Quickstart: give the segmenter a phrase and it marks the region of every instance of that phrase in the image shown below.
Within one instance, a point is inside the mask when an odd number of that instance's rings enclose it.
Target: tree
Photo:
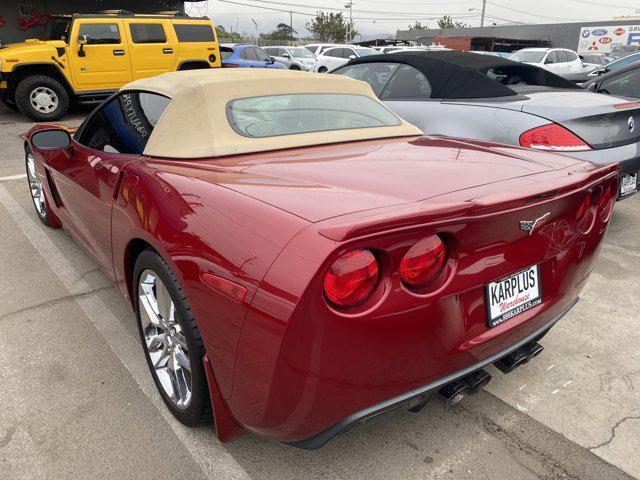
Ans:
[[[451,16],[447,15],[444,15],[443,17],[438,20],[438,24],[439,28],[443,29],[450,28],[466,28],[467,26],[466,24],[462,22],[454,21]]]
[[[330,13],[318,11],[315,18],[306,23],[306,27],[317,40],[321,42],[347,42],[353,39],[358,33],[355,28],[355,25],[353,21],[350,22],[344,17],[342,12],[336,13]]]
[[[270,33],[266,34],[260,34],[260,38],[266,40],[287,41],[296,40],[295,34],[297,34],[296,30],[291,28],[288,24],[283,23],[279,23],[276,27],[276,29]]]
[[[425,24],[423,24],[419,21],[416,21],[413,25],[409,25],[408,29],[411,30],[427,30],[428,28],[429,27]]]
[[[242,36],[237,32],[232,32],[226,31],[223,25],[216,25],[216,34],[219,40],[220,41],[224,41],[230,43],[238,43],[243,41]]]

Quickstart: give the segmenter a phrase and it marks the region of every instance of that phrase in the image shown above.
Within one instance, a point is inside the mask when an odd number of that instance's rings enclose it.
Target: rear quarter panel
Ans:
[[[421,129],[425,135],[434,134],[473,139],[506,144],[519,145],[519,137],[525,131],[549,123],[548,120],[516,110],[500,107],[465,104],[444,103],[439,101],[384,101],[385,105],[402,118]]]
[[[129,298],[133,296],[131,275],[133,264],[128,252],[132,241],[140,239],[148,243],[166,260],[184,291],[194,315],[223,396],[227,396],[231,393],[237,343],[248,306],[268,268],[289,240],[306,222],[263,203],[209,182],[190,178],[188,168],[173,167],[170,171],[161,165],[138,163],[127,165],[120,187],[120,194],[114,203],[112,219],[112,245],[115,277],[119,287]],[[205,285],[200,279],[201,273],[211,273],[246,287],[247,293],[244,303],[239,303]]]

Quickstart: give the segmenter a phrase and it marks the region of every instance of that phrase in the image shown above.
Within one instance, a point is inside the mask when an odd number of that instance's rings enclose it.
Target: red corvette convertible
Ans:
[[[194,425],[214,420],[220,440],[230,440],[245,430],[304,448],[316,448],[350,427],[399,409],[419,410],[437,391],[453,402],[482,387],[491,377],[482,368],[493,363],[506,373],[542,351],[538,341],[574,304],[591,271],[614,205],[619,175],[615,166],[601,166],[558,155],[475,141],[425,136],[381,105],[367,84],[342,76],[323,76],[294,71],[228,70],[171,73],[129,84],[95,110],[74,133],[62,126],[38,125],[28,133],[25,145],[28,178],[37,215],[47,226],[65,228],[113,278],[134,308],[149,369],[168,408],[183,424]]]

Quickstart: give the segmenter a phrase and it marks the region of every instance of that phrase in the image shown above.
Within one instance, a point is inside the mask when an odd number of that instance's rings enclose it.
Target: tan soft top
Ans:
[[[265,151],[330,143],[423,134],[418,128],[402,120],[398,126],[347,129],[260,138],[251,138],[240,135],[230,125],[226,115],[226,107],[229,101],[252,97],[285,94],[333,93],[362,95],[378,100],[368,84],[342,75],[316,74],[298,71],[242,68],[238,69],[214,69],[173,72],[132,82],[124,86],[122,90],[140,90],[158,93],[170,97],[171,101],[157,123],[145,147],[144,154],[157,157],[182,158],[199,158]]]

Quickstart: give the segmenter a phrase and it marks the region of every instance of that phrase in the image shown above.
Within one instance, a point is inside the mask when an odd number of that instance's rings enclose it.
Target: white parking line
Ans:
[[[10,181],[15,180],[23,179],[26,178],[26,174],[17,174],[19,175],[14,175],[2,177],[0,177],[0,182]]]
[[[211,430],[201,428],[193,429],[183,426],[171,414],[163,403],[150,374],[138,340],[128,333],[109,308],[97,294],[78,297],[75,300],[95,327],[102,335],[111,349],[150,401],[155,406],[208,477],[213,478],[238,479],[250,479],[249,475],[238,463],[217,441]],[[45,233],[39,223],[20,206],[4,186],[0,185],[0,202],[55,274],[70,294],[88,293],[91,288],[53,242]]]

